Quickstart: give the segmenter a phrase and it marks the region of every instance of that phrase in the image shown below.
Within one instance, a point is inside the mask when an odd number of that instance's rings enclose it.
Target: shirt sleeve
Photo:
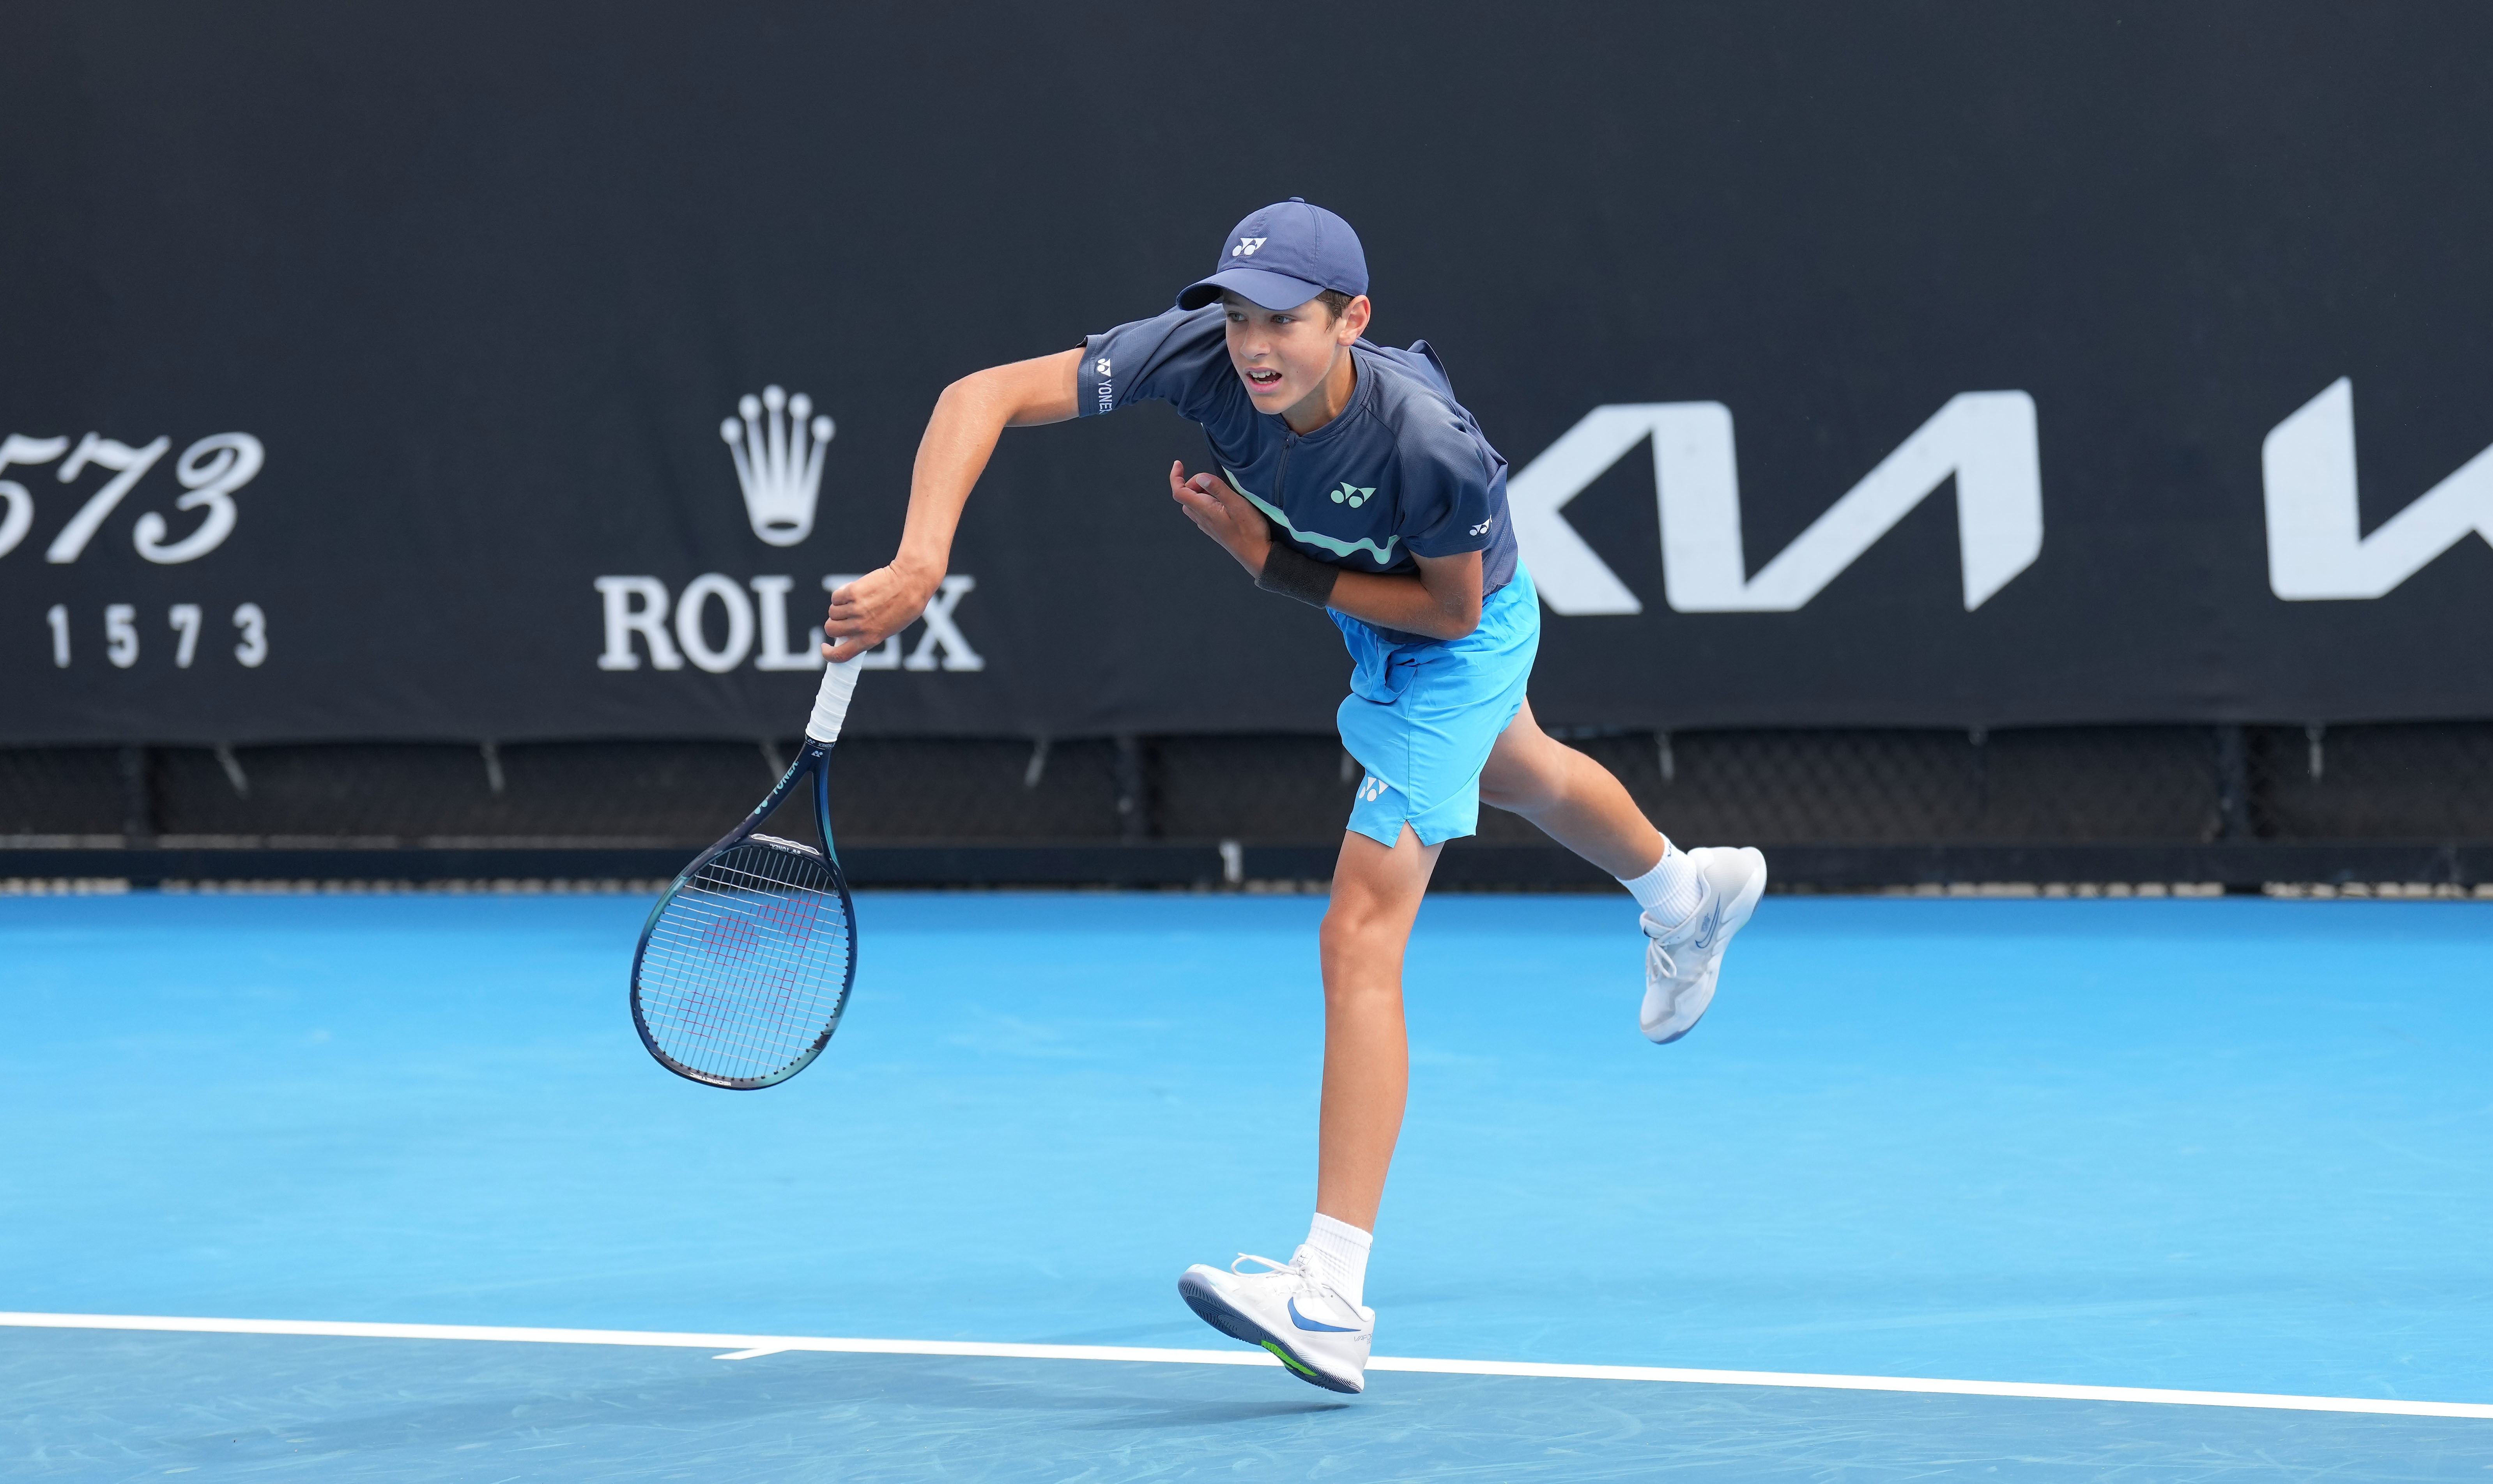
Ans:
[[[1217,304],[1195,311],[1173,310],[1086,338],[1077,399],[1081,416],[1099,415],[1143,401],[1166,401],[1191,420],[1205,423],[1221,410],[1224,398],[1245,395],[1227,359],[1223,309]]]
[[[1492,488],[1494,474],[1470,431],[1447,416],[1444,428],[1413,437],[1406,431],[1400,454],[1401,529],[1408,549],[1417,556],[1439,557],[1487,549],[1495,539],[1496,495]]]

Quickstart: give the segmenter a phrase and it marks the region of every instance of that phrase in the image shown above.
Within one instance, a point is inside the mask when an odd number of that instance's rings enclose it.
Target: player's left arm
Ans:
[[[1444,639],[1461,638],[1477,629],[1483,605],[1483,554],[1476,550],[1436,557],[1413,555],[1418,571],[1408,574],[1369,574],[1337,569],[1324,606],[1379,626]],[[1264,516],[1215,474],[1205,473],[1186,478],[1182,464],[1173,464],[1170,473],[1171,495],[1194,523],[1232,555],[1251,577],[1261,578],[1274,551],[1271,528]]]

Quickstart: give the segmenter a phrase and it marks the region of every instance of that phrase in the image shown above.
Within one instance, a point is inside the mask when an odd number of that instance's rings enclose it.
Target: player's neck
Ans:
[[[1356,360],[1349,346],[1342,346],[1335,363],[1318,388],[1299,403],[1285,410],[1281,416],[1293,432],[1302,435],[1309,434],[1330,424],[1348,406],[1357,386]]]

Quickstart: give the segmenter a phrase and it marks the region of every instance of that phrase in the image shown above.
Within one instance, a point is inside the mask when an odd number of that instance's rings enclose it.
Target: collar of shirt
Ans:
[[[1364,344],[1356,343],[1351,347],[1355,376],[1354,388],[1341,411],[1323,426],[1307,433],[1300,433],[1290,428],[1281,414],[1262,414],[1277,425],[1284,439],[1302,446],[1321,447],[1358,418],[1373,402],[1376,374],[1365,361]]]

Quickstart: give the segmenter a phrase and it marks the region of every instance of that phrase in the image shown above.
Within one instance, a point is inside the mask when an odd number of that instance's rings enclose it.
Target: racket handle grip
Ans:
[[[827,745],[837,740],[852,698],[859,668],[859,660],[826,665],[813,712],[805,729],[810,740]]]

